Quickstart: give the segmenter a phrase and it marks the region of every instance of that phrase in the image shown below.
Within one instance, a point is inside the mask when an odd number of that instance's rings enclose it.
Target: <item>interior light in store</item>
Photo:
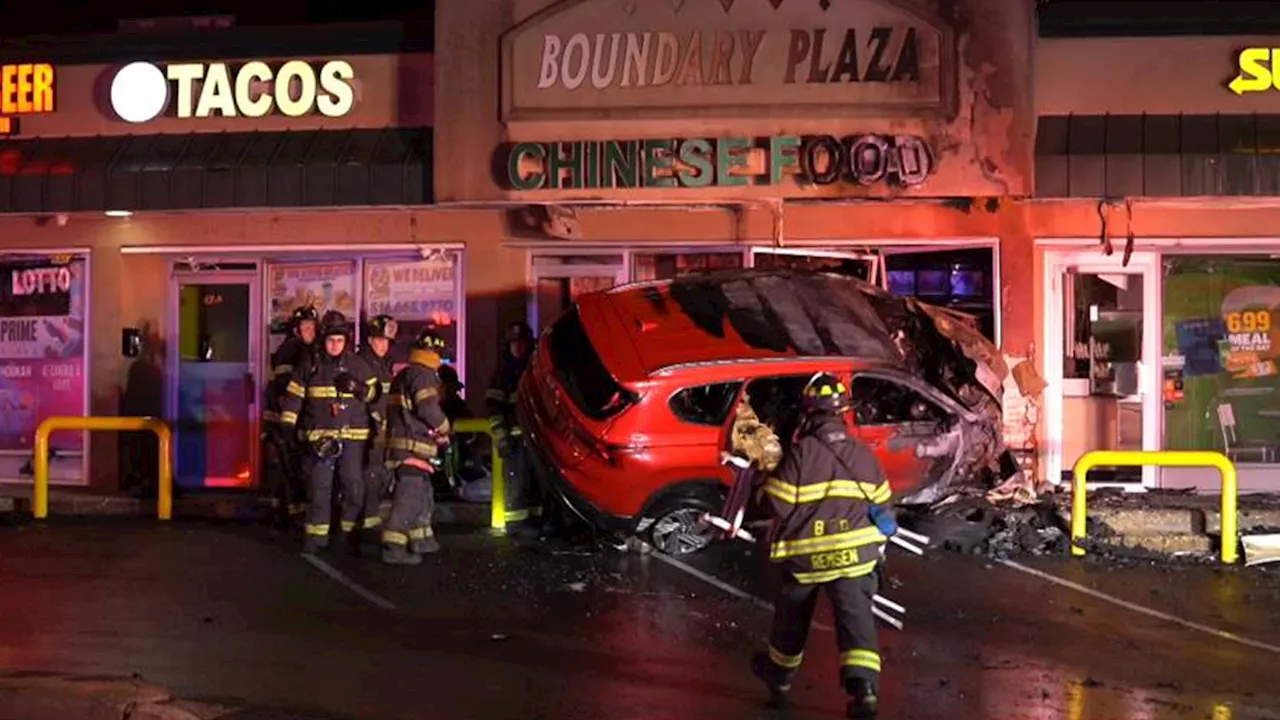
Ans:
[[[107,217],[120,218],[125,218],[133,216],[133,211],[124,210],[108,210],[104,213]]]

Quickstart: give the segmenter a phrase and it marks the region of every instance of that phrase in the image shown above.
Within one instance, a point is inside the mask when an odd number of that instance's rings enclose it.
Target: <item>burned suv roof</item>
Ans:
[[[642,361],[652,371],[675,364],[794,357],[854,357],[901,367],[944,389],[970,408],[975,404],[959,386],[975,383],[995,395],[996,388],[978,376],[977,364],[955,338],[960,315],[907,298],[899,298],[861,279],[830,273],[778,270],[737,270],[687,275],[673,280],[620,286],[608,292],[619,310],[629,311],[642,328],[635,338]],[[1006,371],[994,347],[987,342],[980,353],[1001,382]]]

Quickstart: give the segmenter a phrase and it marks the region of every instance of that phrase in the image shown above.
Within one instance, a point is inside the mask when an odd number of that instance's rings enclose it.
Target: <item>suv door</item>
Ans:
[[[883,465],[897,500],[919,488],[931,485],[946,476],[955,464],[961,444],[960,427],[956,417],[944,404],[925,389],[915,387],[908,381],[885,372],[855,371],[851,379],[850,389],[853,399],[852,427],[850,432],[871,447]]]

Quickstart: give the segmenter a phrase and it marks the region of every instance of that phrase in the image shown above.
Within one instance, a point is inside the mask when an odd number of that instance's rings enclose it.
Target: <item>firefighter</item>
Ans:
[[[538,521],[542,511],[534,478],[528,460],[522,430],[518,424],[515,411],[517,387],[534,349],[534,339],[531,327],[522,321],[509,324],[506,332],[500,358],[485,396],[492,436],[502,458],[505,478],[506,514],[505,518],[510,532],[517,535],[535,536],[541,533]]]
[[[411,351],[408,365],[395,375],[387,401],[388,424],[387,451],[387,467],[395,473],[394,489],[390,516],[382,532],[383,562],[396,565],[415,565],[421,563],[423,554],[436,552],[441,548],[431,528],[431,514],[434,502],[431,476],[439,465],[442,449],[449,442],[450,424],[440,405],[441,382],[438,374],[445,352],[445,342],[429,327],[417,335]]]
[[[368,455],[365,468],[364,527],[369,530],[381,524],[380,505],[390,488],[390,474],[386,466],[386,397],[390,393],[393,376],[393,365],[390,353],[398,328],[398,322],[390,315],[380,314],[371,319],[367,325],[363,344],[356,356],[366,364],[366,382],[371,386],[368,392],[376,397],[369,405],[369,423],[371,438],[367,445]]]
[[[802,399],[804,417],[775,475],[766,480],[763,487],[773,519],[769,535],[770,557],[783,571],[775,602],[775,615],[767,651],[752,658],[752,672],[773,692],[776,701],[783,700],[800,665],[819,591],[825,591],[833,605],[843,687],[849,696],[848,717],[875,718],[881,660],[872,598],[877,592],[877,572],[887,538],[885,531],[893,532],[891,517],[879,505],[890,500],[890,488],[879,461],[868,447],[849,437],[843,416],[852,404],[845,386],[833,375],[818,374],[805,386]]]
[[[367,404],[376,398],[360,373],[360,365],[349,352],[349,328],[341,313],[330,312],[321,320],[321,348],[306,366],[295,371],[287,387],[281,414],[281,423],[286,427],[295,427],[307,458],[308,504],[304,527],[304,553],[316,553],[328,546],[333,502],[333,483],[336,473],[341,493],[341,527],[344,532],[353,533],[363,508],[363,468],[365,445],[370,436]]]
[[[313,306],[300,306],[293,311],[286,326],[288,335],[270,358],[270,377],[265,390],[263,421],[263,438],[267,441],[269,482],[274,497],[286,519],[302,515],[305,511],[305,483],[296,462],[300,455],[297,448],[296,433],[280,425],[281,404],[294,370],[309,363],[318,330],[318,314]]]

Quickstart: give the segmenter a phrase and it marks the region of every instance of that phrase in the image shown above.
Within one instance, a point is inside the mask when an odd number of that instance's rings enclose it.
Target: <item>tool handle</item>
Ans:
[[[931,541],[929,537],[921,534],[910,531],[904,528],[899,527],[897,535],[901,535],[907,539],[924,546],[928,546]]]
[[[889,541],[898,546],[908,551],[918,555],[923,555],[923,549],[904,540],[894,535],[889,538]]]
[[[727,532],[733,531],[732,525],[726,520],[717,516],[707,514],[703,516],[706,522]],[[743,528],[739,528],[733,536],[751,542],[755,542],[755,537],[749,532]]]
[[[892,626],[898,630],[903,630],[904,626],[903,622],[889,615],[877,607],[873,606],[872,611],[874,615],[886,623]]]
[[[873,595],[873,602],[884,606],[903,614],[907,613],[905,607],[878,594]]]

